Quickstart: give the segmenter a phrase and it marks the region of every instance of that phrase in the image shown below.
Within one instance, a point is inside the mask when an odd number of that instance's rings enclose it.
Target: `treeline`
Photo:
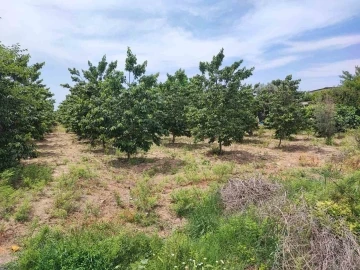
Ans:
[[[128,48],[124,71],[117,71],[117,61],[108,63],[105,55],[97,66],[88,61],[88,70],[69,69],[73,85],[63,84],[71,92],[58,108],[58,120],[70,131],[75,132],[80,139],[88,139],[93,144],[101,143],[104,147],[109,144],[127,154],[128,158],[139,150],[148,151],[152,144],[159,144],[162,136],[171,134],[173,143],[178,136],[193,136],[195,141],[217,142],[219,154],[223,151],[222,146],[227,146],[234,142],[241,142],[245,134],[250,134],[261,125],[275,130],[275,137],[279,139],[279,147],[282,140],[301,130],[313,131],[320,136],[326,137],[329,144],[334,133],[360,126],[359,67],[354,75],[344,71],[342,85],[334,92],[321,92],[313,95],[298,91],[300,80],[293,80],[291,74],[283,80],[275,80],[266,85],[247,85],[243,81],[251,76],[254,68],[242,67],[242,60],[223,67],[224,53],[223,49],[208,62],[199,62],[199,74],[189,78],[181,68],[173,75],[167,74],[166,82],[158,82],[158,74],[145,75],[148,62],[138,63],[136,55]]]
[[[354,75],[346,71],[342,75],[341,85],[335,89],[310,94],[298,91],[300,80],[293,80],[291,74],[283,80],[275,80],[266,85],[250,85],[243,82],[252,75],[254,68],[242,67],[242,60],[227,66],[222,65],[225,57],[223,49],[208,62],[199,62],[199,74],[189,78],[181,68],[172,75],[168,74],[165,82],[158,82],[159,73],[146,75],[147,62],[138,63],[136,55],[128,48],[124,71],[117,70],[117,61],[108,63],[105,56],[96,66],[88,61],[88,69],[80,71],[74,68],[69,69],[73,83],[61,85],[71,92],[60,105],[57,114],[57,120],[81,139],[88,139],[93,145],[100,144],[114,147],[127,154],[128,158],[140,150],[148,151],[152,144],[159,144],[162,136],[171,134],[173,143],[178,136],[191,136],[197,141],[218,142],[218,153],[223,151],[222,146],[227,146],[234,142],[241,142],[245,134],[251,135],[261,125],[274,130],[280,146],[282,140],[301,130],[308,130],[326,138],[329,144],[334,134],[360,125],[360,70],[357,66]],[[0,170],[13,166],[21,159],[36,156],[34,140],[42,139],[45,133],[50,131],[54,124],[53,103],[52,94],[40,79],[43,63],[29,64],[30,56],[17,45],[9,47],[0,44]]]
[[[22,158],[34,157],[36,155],[34,139],[42,139],[45,133],[49,131],[54,123],[54,101],[49,90],[42,82],[40,78],[42,68],[44,63],[29,64],[30,56],[26,51],[21,49],[19,45],[15,45],[11,47],[6,47],[0,43],[0,171],[6,168],[14,166]]]

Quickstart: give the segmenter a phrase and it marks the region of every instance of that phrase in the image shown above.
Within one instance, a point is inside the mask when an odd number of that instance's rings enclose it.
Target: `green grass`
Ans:
[[[26,200],[21,204],[17,210],[14,215],[15,220],[19,222],[25,222],[30,220],[31,209],[31,205],[30,205],[29,201]]]
[[[97,184],[96,175],[87,166],[81,165],[71,166],[69,172],[66,174],[64,174],[58,178],[57,189],[54,198],[54,207],[52,215],[56,217],[64,218],[78,209],[77,203],[76,202],[80,199],[82,190],[81,188],[83,185],[82,181],[87,181],[94,180],[94,183]]]
[[[30,208],[30,203],[27,198],[42,190],[47,183],[52,180],[52,169],[44,165],[27,165],[25,166],[20,166],[4,171],[0,174],[0,219],[8,219],[16,212],[15,220],[23,222],[28,220]],[[18,205],[19,203],[27,200],[27,204]]]
[[[18,261],[9,269],[38,269],[154,269],[206,269],[205,266],[214,269],[241,269],[254,268],[269,269],[272,264],[272,256],[277,247],[278,241],[278,228],[272,219],[260,219],[252,209],[241,214],[230,217],[223,215],[218,193],[211,192],[200,201],[189,214],[189,223],[185,229],[174,232],[170,237],[164,240],[157,236],[145,235],[141,233],[132,233],[111,224],[100,224],[65,232],[54,229],[45,228],[38,234],[27,241],[25,250],[21,253]]]
[[[199,201],[200,200],[204,197],[205,193],[205,192],[200,189],[196,188],[191,188],[193,189],[182,189],[172,192],[171,196],[173,205],[172,204],[172,208],[179,217],[185,217],[189,215],[195,208]]]

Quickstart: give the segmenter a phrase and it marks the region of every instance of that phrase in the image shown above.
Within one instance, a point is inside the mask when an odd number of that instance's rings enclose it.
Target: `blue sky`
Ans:
[[[148,73],[160,72],[160,79],[164,80],[167,72],[172,73],[181,67],[191,76],[198,72],[199,61],[208,61],[223,47],[225,51],[225,65],[242,58],[246,67],[255,67],[254,75],[247,82],[252,83],[264,83],[292,74],[295,79],[302,78],[301,89],[308,90],[337,85],[342,70],[354,71],[355,65],[360,65],[360,0],[276,0],[242,0],[211,1],[201,0],[156,0],[150,1],[92,0],[13,0],[2,3],[0,7],[0,41],[6,45],[17,43],[29,50],[33,62],[46,62],[43,72],[44,81],[55,95],[56,103],[62,102],[68,91],[60,87],[60,83],[71,82],[67,67],[86,68],[88,59],[95,64],[106,53],[108,60],[118,60],[118,68],[123,69],[127,46],[130,46],[140,61],[148,60]]]

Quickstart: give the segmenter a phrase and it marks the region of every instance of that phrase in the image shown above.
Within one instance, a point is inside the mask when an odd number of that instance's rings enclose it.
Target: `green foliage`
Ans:
[[[319,103],[315,106],[313,114],[314,116],[314,124],[315,130],[318,134],[319,136],[326,137],[328,141],[329,141],[336,132],[336,119],[335,121],[336,115],[335,105],[333,102],[330,98],[326,98],[323,102]]]
[[[65,218],[66,217],[77,209],[76,201],[78,201],[81,194],[80,190],[81,186],[81,180],[89,180],[95,178],[95,174],[87,167],[82,165],[72,166],[67,174],[63,174],[63,175],[59,177],[57,185],[57,190],[54,197],[54,204],[55,208],[52,214],[57,217]]]
[[[238,61],[229,66],[220,69],[225,56],[222,49],[216,56],[214,56],[211,62],[200,62],[200,67],[201,75],[197,75],[191,79],[190,87],[194,93],[192,93],[193,101],[189,107],[188,118],[190,124],[192,133],[197,140],[209,139],[209,143],[217,141],[219,145],[220,152],[222,152],[222,145],[228,146],[234,141],[241,141],[245,132],[249,130],[253,125],[255,118],[252,110],[253,102],[253,97],[251,87],[241,82],[251,76],[253,69],[239,68],[243,61]]]
[[[227,182],[229,177],[233,171],[235,166],[234,163],[223,163],[221,164],[216,164],[213,166],[212,167],[212,171],[218,182]]]
[[[139,150],[148,151],[153,143],[160,144],[160,138],[165,132],[161,124],[162,116],[160,97],[156,88],[158,74],[145,76],[147,62],[137,65],[137,58],[128,47],[125,71],[129,73],[127,81],[124,72],[116,71],[117,61],[107,64],[105,55],[96,67],[88,62],[89,69],[81,73],[74,68],[69,70],[75,86],[64,84],[64,88],[69,88],[70,92],[65,101],[60,104],[58,114],[62,124],[68,129],[76,133],[80,139],[89,139],[93,145],[100,140],[105,148],[105,142],[111,142],[113,146],[128,154],[128,158]]]
[[[131,190],[131,194],[134,198],[134,201],[136,206],[139,211],[145,212],[149,212],[153,210],[153,209],[157,204],[157,196],[154,195],[154,191],[155,187],[153,183],[151,182],[149,178],[145,177],[144,178],[138,181],[135,187]]]
[[[271,218],[265,219],[260,219],[252,209],[239,215],[228,217],[222,216],[218,196],[211,193],[200,201],[190,214],[189,227],[199,229],[174,232],[168,239],[162,240],[157,236],[146,236],[140,233],[134,234],[123,230],[111,225],[100,224],[73,230],[67,233],[47,228],[43,229],[26,243],[26,248],[20,255],[20,259],[9,269],[94,269],[181,269],[204,269],[208,268],[217,269],[245,269],[254,268],[267,269],[271,267],[274,253],[278,244],[279,229]]]
[[[304,128],[305,111],[302,104],[303,96],[298,90],[300,80],[292,80],[292,76],[288,75],[284,80],[276,80],[272,82],[271,92],[269,93],[267,98],[269,103],[267,110],[269,110],[268,115],[265,121],[265,125],[269,128],[275,129],[275,134],[276,138],[280,139],[279,146],[281,145],[281,141],[292,134],[296,134],[300,129]]]
[[[113,236],[114,232],[104,225],[99,225],[85,229],[79,229],[67,234],[60,231],[52,230],[45,228],[35,237],[28,242],[28,248],[22,253],[19,261],[13,267],[13,269],[25,269],[29,270],[34,269],[93,269],[105,269],[131,269],[130,265],[140,259],[149,257],[153,254],[153,250],[162,245],[158,237],[149,237],[142,234],[133,234],[126,232]]]
[[[189,221],[188,230],[190,237],[201,237],[207,233],[215,231],[218,227],[220,223],[220,218],[222,213],[222,209],[221,201],[219,193],[210,193],[208,196],[204,197],[202,201],[197,205],[188,217]]]
[[[195,208],[199,201],[205,196],[205,192],[201,190],[196,188],[191,188],[193,189],[181,189],[172,193],[171,196],[173,204],[173,209],[177,215],[177,216],[181,217],[185,217],[189,215]]]
[[[11,47],[6,47],[0,43],[0,171],[16,165],[21,158],[36,157],[35,147],[32,139],[42,139],[45,133],[50,131],[54,121],[53,114],[53,104],[52,95],[49,90],[42,82],[40,78],[41,73],[40,71],[45,63],[36,63],[29,66],[30,55],[23,53],[26,51],[21,49],[19,45],[15,45]]]
[[[43,165],[28,165],[26,166],[20,166],[3,171],[0,175],[0,219],[5,218],[9,218],[17,208],[17,212],[15,218],[20,221],[25,221],[28,216],[30,209],[29,202],[25,199],[26,195],[31,195],[31,192],[39,190],[45,186],[48,182],[52,180],[52,169]],[[24,202],[21,206],[17,207],[17,204],[22,201]]]
[[[335,118],[336,126],[336,131],[339,132],[344,132],[349,129],[354,129],[360,126],[360,116],[356,114],[357,109],[356,108],[351,106],[346,106],[340,104],[336,106],[336,114]]]
[[[174,75],[167,74],[167,81],[160,85],[160,90],[163,101],[163,108],[164,116],[163,127],[171,133],[172,137],[172,142],[175,143],[175,137],[180,136],[186,136],[190,137],[191,133],[190,132],[188,123],[186,115],[186,110],[187,106],[191,100],[190,92],[189,87],[189,80],[186,75],[184,70],[179,69]]]
[[[25,222],[29,220],[30,219],[31,207],[28,201],[24,201],[20,206],[19,208],[15,213],[14,217],[16,221],[21,222]]]
[[[360,172],[356,172],[356,173],[348,177],[343,179],[342,181],[338,182],[334,190],[330,195],[331,201],[325,202],[326,210],[333,216],[340,218],[344,218],[348,222],[350,229],[354,231],[356,234],[360,235]]]
[[[102,59],[95,67],[89,60],[88,65],[88,70],[82,70],[82,72],[74,68],[69,68],[73,85],[65,84],[61,85],[65,88],[69,89],[70,94],[66,98],[59,106],[58,113],[58,117],[61,123],[69,130],[75,132],[80,139],[89,139],[92,144],[95,144],[97,140],[101,140],[104,146],[107,136],[109,120],[109,109],[105,105],[104,100],[106,92],[105,89],[108,81],[113,81],[115,77],[120,79],[123,83],[124,79],[123,73],[116,71],[117,61],[108,63],[104,55]]]

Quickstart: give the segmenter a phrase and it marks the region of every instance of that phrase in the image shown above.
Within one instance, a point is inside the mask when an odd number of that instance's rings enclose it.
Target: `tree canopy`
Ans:
[[[49,131],[54,123],[52,94],[40,78],[41,74],[41,70],[45,63],[36,63],[32,65],[29,64],[30,56],[26,51],[21,49],[18,44],[8,48],[0,43],[0,171],[15,164],[22,158],[26,158],[36,155],[33,139],[42,139],[47,131]]]

